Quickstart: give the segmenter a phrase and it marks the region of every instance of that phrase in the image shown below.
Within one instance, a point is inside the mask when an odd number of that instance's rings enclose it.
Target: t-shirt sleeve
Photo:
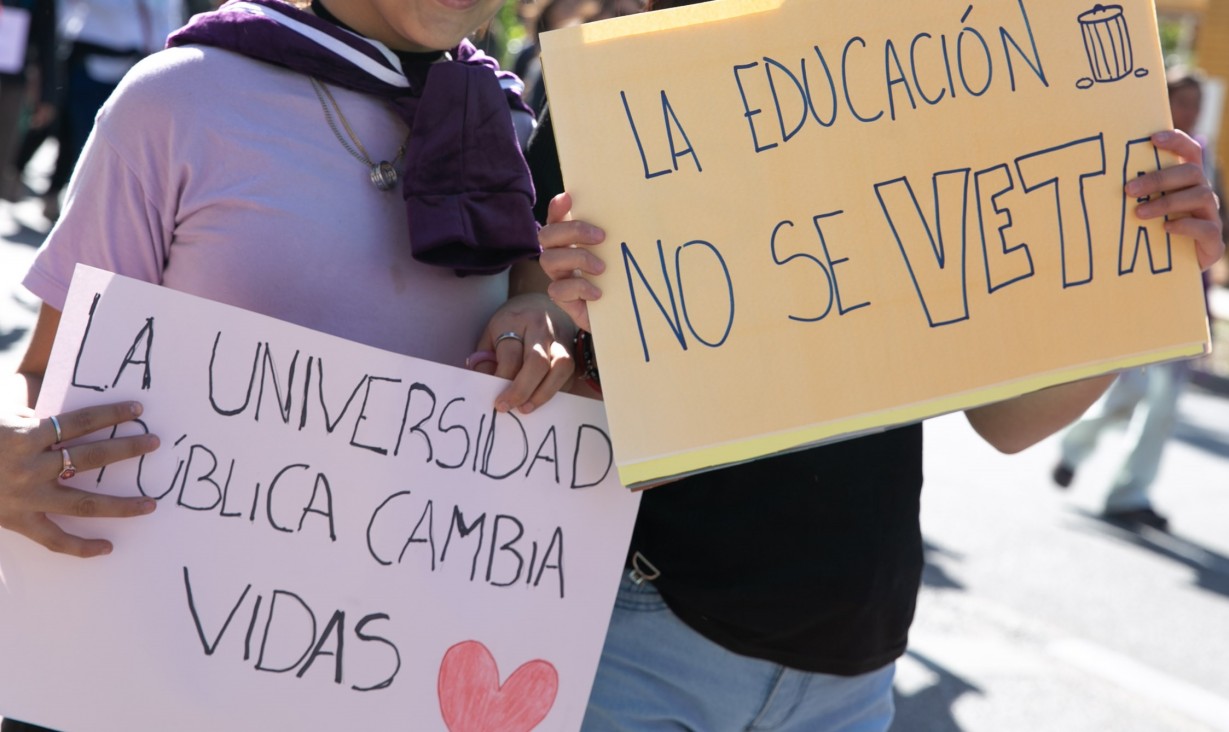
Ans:
[[[138,156],[135,161],[122,154],[111,134],[117,131],[134,139],[143,139],[141,145],[150,144],[150,124],[125,124],[136,121],[123,109],[125,102],[116,100],[119,113],[110,117],[104,113],[88,141],[69,184],[61,218],[45,240],[23,282],[30,291],[51,306],[62,310],[75,265],[80,263],[159,285],[173,234],[173,214],[165,211],[150,192],[164,187],[165,182],[158,179],[160,172]]]

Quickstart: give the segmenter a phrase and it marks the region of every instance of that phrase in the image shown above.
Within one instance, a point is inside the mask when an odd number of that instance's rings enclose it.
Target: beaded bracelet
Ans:
[[[602,392],[599,373],[593,345],[592,334],[582,329],[578,329],[575,339],[573,352],[579,369],[581,379],[594,390],[600,394]]]

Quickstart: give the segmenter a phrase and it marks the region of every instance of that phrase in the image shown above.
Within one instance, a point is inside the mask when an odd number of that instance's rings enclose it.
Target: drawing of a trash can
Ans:
[[[1133,52],[1128,29],[1121,5],[1099,5],[1079,15],[1078,19],[1093,80],[1098,83],[1116,81],[1132,73],[1134,66]]]

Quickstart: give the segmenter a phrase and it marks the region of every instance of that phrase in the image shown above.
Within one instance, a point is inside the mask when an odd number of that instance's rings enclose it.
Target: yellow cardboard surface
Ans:
[[[1095,374],[1204,353],[1210,341],[1192,243],[1136,219],[1122,188],[1127,179],[1165,164],[1147,137],[1171,126],[1152,0],[1105,5],[1034,0],[905,3],[882,0],[717,0],[551,32],[542,37],[542,60],[566,187],[574,198],[574,216],[605,228],[603,298],[590,307],[620,478],[634,486],[985,403]]]

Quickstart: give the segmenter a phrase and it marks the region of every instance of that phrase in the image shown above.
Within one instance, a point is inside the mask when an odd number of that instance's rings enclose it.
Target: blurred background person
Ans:
[[[539,51],[536,30],[537,21],[543,6],[547,3],[543,0],[518,0],[516,7],[516,13],[517,19],[524,33],[519,47],[507,62],[508,69],[523,80],[527,69],[531,62],[536,59]]]
[[[1059,460],[1052,472],[1052,479],[1059,488],[1068,488],[1072,483],[1078,468],[1094,451],[1104,430],[1109,426],[1127,424],[1124,439],[1125,454],[1105,498],[1102,513],[1103,519],[1132,528],[1145,526],[1162,531],[1168,530],[1168,518],[1156,511],[1152,504],[1150,490],[1156,479],[1165,446],[1176,424],[1179,398],[1190,377],[1190,362],[1177,361],[1124,371],[1101,399],[1063,433]],[[1197,70],[1177,66],[1167,70],[1168,97],[1174,127],[1197,138],[1195,130],[1203,104],[1203,75]],[[1219,196],[1223,197],[1214,154],[1209,150],[1204,162],[1205,172]],[[1209,272],[1204,272],[1205,297],[1210,284]],[[1221,207],[1222,221],[1227,212]]]
[[[54,117],[57,82],[57,17],[55,0],[1,0],[0,5],[0,199],[17,200],[24,196],[19,170],[15,164],[18,148],[26,128],[49,125]]]
[[[60,112],[61,122],[57,130],[60,146],[57,170],[71,172],[93,126],[95,115],[126,72],[146,55],[162,49],[168,35],[185,22],[186,8],[184,0],[61,0],[60,34],[66,47],[64,86]],[[53,176],[52,183],[44,194],[44,212],[48,219],[58,219],[61,194],[67,175]]]
[[[545,85],[542,81],[541,66],[539,58],[538,37],[543,33],[560,28],[642,12],[646,5],[645,0],[538,0],[522,5],[520,13],[524,21],[530,21],[527,27],[531,29],[526,45],[518,54],[512,65],[513,72],[521,78],[525,85],[524,100],[537,114],[541,114],[546,98]]]

